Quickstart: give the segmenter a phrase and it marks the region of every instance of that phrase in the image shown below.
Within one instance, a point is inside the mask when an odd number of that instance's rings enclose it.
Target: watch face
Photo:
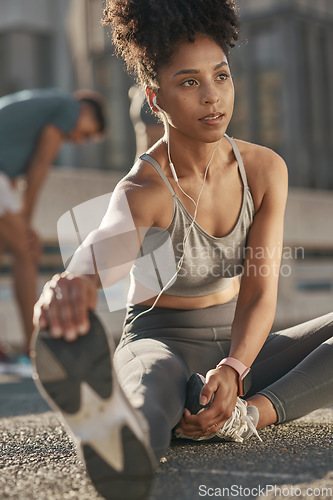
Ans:
[[[250,389],[252,382],[251,370],[244,378],[242,382],[243,382],[243,395],[245,395]]]

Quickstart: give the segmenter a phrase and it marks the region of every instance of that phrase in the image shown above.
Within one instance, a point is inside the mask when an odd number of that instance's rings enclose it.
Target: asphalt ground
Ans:
[[[253,437],[243,444],[235,443],[194,443],[190,441],[174,441],[160,464],[155,485],[150,500],[189,500],[204,498],[218,498],[231,499],[236,498],[263,499],[286,498],[328,499],[333,497],[333,406],[316,412],[293,422],[277,426],[271,426],[260,431],[262,442]],[[33,500],[93,500],[101,498],[95,491],[86,474],[84,465],[79,459],[72,441],[58,417],[41,398],[31,380],[19,380],[2,376],[0,380],[0,499]]]

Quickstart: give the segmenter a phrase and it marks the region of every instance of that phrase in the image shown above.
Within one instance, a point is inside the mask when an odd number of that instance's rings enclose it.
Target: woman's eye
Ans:
[[[194,79],[189,79],[182,83],[183,86],[190,87],[194,86],[196,84],[196,80]]]
[[[221,73],[223,74],[219,74],[217,77],[218,80],[223,81],[227,80],[230,76],[230,75],[226,73]]]

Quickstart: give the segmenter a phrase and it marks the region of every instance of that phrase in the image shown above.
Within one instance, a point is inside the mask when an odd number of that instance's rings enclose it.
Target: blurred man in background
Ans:
[[[87,90],[79,90],[72,95],[58,90],[49,89],[23,91],[0,98],[0,258],[6,248],[13,256],[13,267],[14,287],[25,333],[25,354],[27,354],[33,329],[32,321],[33,307],[36,301],[37,287],[37,266],[41,252],[39,238],[32,225],[32,218],[38,195],[54,160],[57,156],[63,143],[67,141],[77,144],[82,144],[89,140],[101,137],[106,130],[106,123],[103,99],[98,93]],[[25,179],[25,189],[22,196],[18,197],[17,182],[23,175]]]

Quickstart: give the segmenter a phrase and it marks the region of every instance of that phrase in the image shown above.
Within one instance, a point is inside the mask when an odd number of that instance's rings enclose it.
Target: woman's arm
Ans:
[[[234,320],[232,327],[230,356],[236,358],[247,366],[251,366],[270,332],[275,316],[279,274],[283,245],[283,236],[284,216],[288,186],[287,170],[284,161],[280,158],[275,153],[269,166],[270,171],[267,180],[267,188],[263,197],[261,205],[255,216],[253,224],[249,232],[242,279]]]
[[[153,224],[155,216],[154,209],[154,191],[150,186],[143,188],[127,181],[122,181],[113,192],[107,212],[99,228],[88,235],[86,239],[76,253],[69,267],[64,273],[56,275],[45,285],[43,292],[35,307],[34,324],[42,328],[49,326],[53,337],[64,337],[70,341],[74,340],[80,335],[87,333],[89,326],[87,310],[96,308],[97,294],[97,289],[100,285],[100,271],[104,272],[103,284],[107,279],[107,287],[116,282],[128,274],[138,254],[143,234],[142,228],[148,228]]]
[[[232,328],[230,356],[236,358],[249,368],[253,362],[269,334],[275,316],[279,271],[283,245],[283,225],[288,185],[286,164],[279,156],[268,150],[264,150],[266,164],[264,169],[260,169],[257,184],[264,186],[262,200],[248,235],[247,246],[244,267],[239,296]],[[206,375],[206,384],[201,393],[201,403],[206,404],[215,392],[214,403],[198,416],[191,416],[187,414],[181,421],[181,428],[188,435],[208,434],[212,432],[212,428],[207,432],[208,428],[216,423],[221,424],[230,417],[236,402],[238,387],[238,376],[235,370],[229,366],[224,365],[209,371]]]

